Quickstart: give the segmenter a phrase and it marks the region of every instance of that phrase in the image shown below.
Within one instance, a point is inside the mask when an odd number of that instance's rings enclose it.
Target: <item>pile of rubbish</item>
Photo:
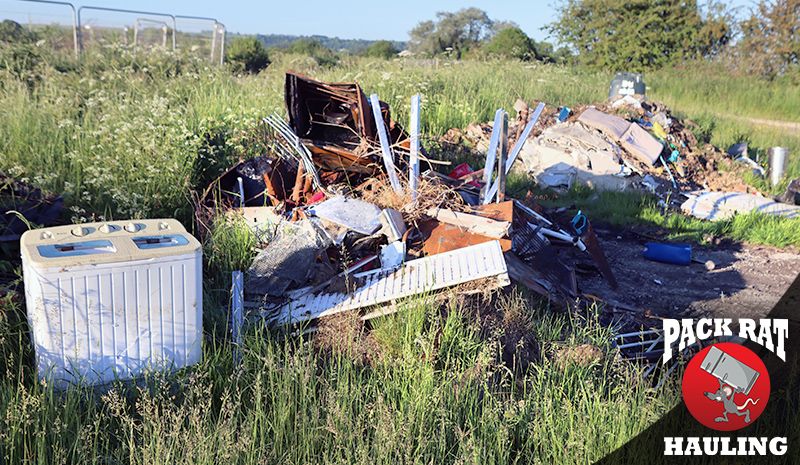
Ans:
[[[726,153],[709,144],[700,145],[691,128],[696,126],[693,122],[676,118],[664,104],[629,95],[617,96],[607,103],[573,109],[563,107],[558,111],[552,111],[540,120],[534,130],[534,138],[526,144],[519,154],[521,162],[515,167],[531,176],[541,188],[567,190],[576,185],[583,185],[598,190],[623,191],[638,190],[655,194],[679,207],[686,214],[711,221],[730,218],[734,213],[759,212],[797,218],[798,210],[792,190],[777,199],[771,199],[743,180],[747,173],[763,177],[767,173],[760,164],[748,157],[746,144],[737,144]],[[477,151],[485,151],[495,123],[472,124],[464,131],[452,129],[442,138],[445,143],[469,142]],[[527,121],[530,108],[523,102],[518,100],[514,107],[517,112],[516,121],[510,126],[510,134],[518,134]]]
[[[505,197],[505,179],[545,107],[540,103],[510,147],[507,132],[498,130],[492,135],[485,169],[459,178],[438,173],[419,142],[420,96],[412,97],[409,133],[391,119],[389,108],[373,94],[368,99],[357,84],[320,82],[294,73],[286,73],[285,99],[289,121],[273,115],[263,121],[265,154],[237,164],[208,187],[197,209],[197,220],[205,227],[213,221],[245,222],[263,245],[248,271],[234,274],[234,314],[256,314],[274,326],[297,325],[345,311],[392,303],[404,297],[455,287],[462,293],[481,292],[508,285],[512,280],[557,303],[572,302],[578,295],[575,268],[559,250],[577,247],[593,270],[616,288],[616,281],[588,219],[580,212],[572,218],[549,214],[539,205]],[[361,316],[364,320],[393,311],[392,305],[382,305],[380,310]],[[502,123],[508,116],[499,109],[498,120]],[[213,218],[213,212],[225,212]]]
[[[286,74],[285,100],[288,122],[276,114],[263,119],[263,154],[232,167],[207,188],[196,208],[200,230],[211,228],[214,221],[244,222],[258,238],[260,248],[249,269],[234,274],[234,315],[258,315],[273,326],[298,325],[349,310],[380,308],[360,317],[365,320],[391,312],[397,299],[454,287],[461,293],[477,293],[505,286],[514,281],[558,305],[582,301],[576,276],[600,275],[612,290],[617,288],[617,281],[588,218],[581,211],[568,213],[567,208],[547,210],[530,196],[522,199],[506,198],[506,178],[512,170],[524,170],[544,189],[568,189],[579,183],[600,190],[639,190],[660,196],[668,206],[703,219],[720,220],[740,212],[754,210],[795,217],[800,207],[770,200],[742,181],[739,171],[755,170],[756,163],[743,161],[747,154],[731,157],[709,145],[700,148],[689,121],[680,121],[664,105],[625,94],[607,103],[578,109],[548,109],[542,101],[533,107],[517,100],[515,119],[499,108],[492,123],[447,132],[444,142],[465,142],[486,155],[481,170],[462,162],[447,174],[433,168],[448,163],[430,158],[419,142],[420,96],[412,97],[408,131],[393,120],[389,107],[374,94],[368,97],[357,83],[325,83],[291,72]],[[620,302],[605,301],[606,307],[634,314],[643,313]],[[691,251],[681,264],[692,263]],[[591,294],[583,301],[604,299]],[[673,264],[676,260],[648,258]]]

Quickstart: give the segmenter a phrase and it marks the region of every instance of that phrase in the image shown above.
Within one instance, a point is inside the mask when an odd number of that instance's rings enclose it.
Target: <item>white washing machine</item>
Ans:
[[[154,219],[122,222],[107,222],[45,228],[27,231],[20,240],[28,318],[35,350],[38,377],[54,383],[59,389],[75,383],[99,384],[118,379],[130,379],[144,374],[148,370],[172,370],[196,363],[202,358],[202,252],[200,243],[175,219]]]

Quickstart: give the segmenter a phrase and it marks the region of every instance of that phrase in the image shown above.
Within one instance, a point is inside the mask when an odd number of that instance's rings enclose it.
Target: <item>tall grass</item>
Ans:
[[[105,392],[76,387],[61,394],[44,385],[10,377],[0,382],[0,456],[8,463],[192,463],[501,463],[590,463],[619,446],[656,419],[678,400],[672,390],[652,391],[636,370],[614,359],[606,329],[598,324],[594,313],[576,317],[545,315],[536,311],[518,294],[511,294],[500,311],[515,311],[529,318],[544,355],[520,378],[499,362],[497,339],[486,339],[476,321],[455,307],[445,315],[432,310],[430,300],[407,301],[398,313],[376,322],[373,363],[364,364],[344,353],[321,355],[308,341],[280,337],[256,327],[247,334],[241,367],[233,367],[228,345],[212,341],[206,345],[204,362],[170,377],[154,375],[140,385],[120,384]],[[604,355],[589,363],[552,364],[548,359],[554,351],[573,343],[594,343]]]
[[[337,67],[321,67],[306,57],[280,54],[266,71],[256,76],[235,76],[197,61],[170,68],[154,58],[140,63],[140,58],[122,53],[122,59],[89,61],[80,72],[59,72],[45,65],[33,90],[4,71],[0,102],[0,169],[54,191],[66,193],[76,219],[103,217],[190,216],[185,192],[210,178],[232,160],[250,155],[249,133],[262,116],[283,109],[283,73],[292,68],[324,80],[355,80],[390,104],[396,118],[405,123],[411,94],[423,93],[423,131],[432,138],[445,133],[448,129],[489,120],[497,107],[511,108],[517,97],[527,101],[542,100],[551,105],[577,105],[603,100],[611,74],[588,72],[565,67],[511,62],[392,61],[348,58]],[[647,75],[654,96],[670,103],[676,111],[697,120],[713,142],[723,146],[745,139],[758,151],[773,145],[789,146],[791,154],[789,177],[800,175],[800,138],[791,132],[749,124],[723,115],[745,115],[752,107],[760,107],[762,116],[785,105],[794,109],[794,86],[763,83],[752,85],[744,78],[730,78],[723,82],[709,70],[699,75],[669,71]],[[714,99],[714,93],[704,91],[702,100],[688,90],[696,88],[729,93]]]

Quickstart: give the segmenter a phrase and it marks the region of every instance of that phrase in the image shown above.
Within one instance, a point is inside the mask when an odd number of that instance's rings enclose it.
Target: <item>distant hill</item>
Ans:
[[[326,47],[334,51],[346,51],[353,54],[357,54],[365,49],[376,40],[354,39],[343,39],[336,37],[331,37],[320,35],[303,36],[276,34],[259,34],[255,36],[268,48],[283,48],[287,47],[293,42],[302,38],[308,38],[316,40]],[[402,41],[391,41],[397,50],[405,50],[407,43]]]

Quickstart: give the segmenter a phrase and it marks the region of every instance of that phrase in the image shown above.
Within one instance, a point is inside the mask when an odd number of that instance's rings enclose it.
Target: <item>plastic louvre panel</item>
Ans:
[[[300,295],[279,309],[271,323],[280,325],[298,323],[342,312],[386,303],[393,300],[433,291],[484,278],[497,278],[497,287],[506,286],[509,282],[504,256],[499,241],[491,241],[407,262],[395,271],[388,272],[383,269],[354,274],[353,279],[363,279],[363,284],[350,294],[342,293],[322,293],[314,294],[309,287],[306,294]]]

